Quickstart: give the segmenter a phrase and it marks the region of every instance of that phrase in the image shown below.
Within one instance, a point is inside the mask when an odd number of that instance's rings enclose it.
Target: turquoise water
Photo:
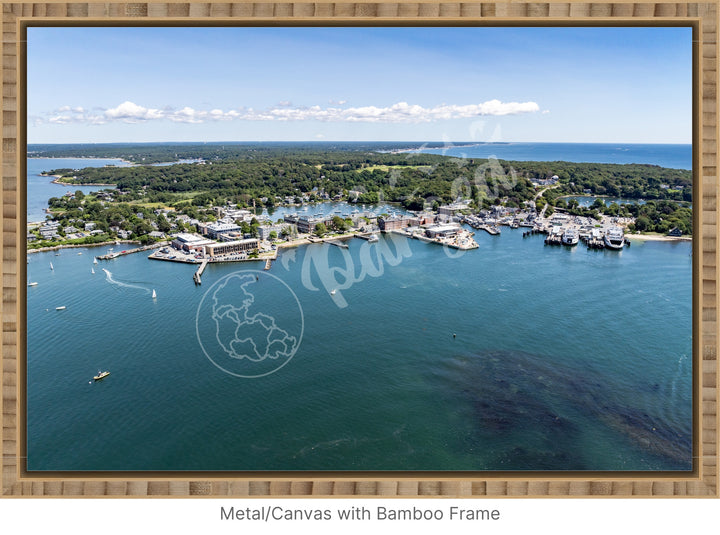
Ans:
[[[438,149],[423,149],[422,152],[459,157],[476,158],[487,158],[492,156],[503,160],[526,161],[559,161],[628,164],[649,164],[678,169],[692,169],[692,144],[611,144],[589,143],[514,143],[484,143],[472,145],[461,144]]]
[[[544,246],[542,236],[522,238],[522,230],[503,229],[502,236],[476,235],[481,248],[463,253],[404,238],[385,236],[375,245],[355,238],[346,250],[326,244],[283,250],[268,273],[260,262],[208,265],[201,287],[191,282],[195,266],[153,261],[143,252],[99,263],[92,274],[92,257],[108,247],[30,254],[27,277],[39,285],[28,288],[28,461],[29,470],[687,470],[691,468],[691,252],[690,243],[638,242],[620,252]],[[205,355],[204,347],[218,363],[230,362],[223,350],[210,347],[217,334],[208,308],[197,309],[227,275],[246,270],[255,313],[270,315],[288,335],[301,338],[296,351],[280,370],[248,380],[226,373]],[[99,369],[112,371],[104,382],[91,382]],[[287,287],[296,295],[304,324],[300,332],[297,307]],[[237,292],[226,297],[237,307],[242,300]]]

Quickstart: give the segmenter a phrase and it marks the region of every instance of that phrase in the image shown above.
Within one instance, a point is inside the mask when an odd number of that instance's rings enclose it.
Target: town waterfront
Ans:
[[[241,379],[223,372],[205,358],[196,333],[196,310],[214,282],[235,271],[262,270],[262,263],[209,264],[200,287],[191,283],[195,266],[148,261],[146,252],[92,265],[92,256],[106,253],[110,246],[29,255],[28,278],[39,285],[28,288],[28,461],[29,470],[687,470],[691,468],[691,243],[637,242],[621,251],[543,246],[543,236],[522,237],[522,229],[506,230],[499,236],[476,233],[479,249],[461,252],[388,234],[375,244],[354,238],[346,249],[320,244],[283,250],[269,272],[293,289],[304,312],[304,335],[294,357],[279,371],[257,379]],[[260,272],[254,292],[265,300],[280,297],[261,292],[284,291]],[[338,292],[333,296],[320,280],[324,269],[337,281]],[[279,308],[272,311],[279,326],[294,320]],[[104,382],[91,381],[99,369],[112,371]]]

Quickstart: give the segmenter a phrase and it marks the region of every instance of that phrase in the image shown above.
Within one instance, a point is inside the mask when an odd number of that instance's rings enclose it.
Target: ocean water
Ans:
[[[454,145],[433,149],[422,149],[420,152],[467,158],[484,158],[493,157],[504,160],[525,161],[559,161],[624,164],[648,164],[677,169],[692,169],[692,144],[611,144],[589,143],[513,143],[489,143]]]
[[[208,265],[201,287],[191,281],[196,266],[148,260],[145,252],[92,265],[93,255],[105,253],[109,247],[30,254],[27,278],[39,284],[28,288],[28,466],[30,470],[685,470],[691,469],[691,243],[636,242],[621,252],[545,246],[541,236],[522,238],[522,230],[503,229],[502,235],[477,234],[480,249],[462,253],[402,237],[384,236],[376,244],[353,238],[347,250],[327,244],[285,249],[267,273],[260,262]],[[233,359],[228,351],[242,353],[241,338],[220,324],[233,314],[273,323],[277,340],[293,340],[290,360],[272,351],[261,329],[251,335],[265,360]],[[231,374],[236,364],[267,373],[275,360],[282,367],[261,377],[244,378]],[[112,371],[103,382],[91,381],[99,369]],[[225,314],[215,322],[214,311]]]
[[[522,237],[522,229],[504,229],[500,236],[476,234],[480,249],[461,253],[434,245],[385,235],[376,244],[351,239],[348,250],[321,244],[282,250],[269,272],[262,263],[210,264],[197,287],[191,279],[196,266],[147,260],[146,252],[93,264],[91,258],[108,252],[110,246],[29,254],[27,287],[27,450],[29,470],[689,470],[691,468],[691,243],[640,242],[618,252],[544,246],[542,236]],[[28,160],[28,209],[68,188],[30,179],[31,162],[38,162],[36,172],[56,168],[90,166],[90,159],[48,166],[37,160]],[[532,159],[590,158],[586,152],[559,158],[546,151]],[[350,205],[310,207],[309,211],[350,210]],[[101,369],[112,374],[100,383],[91,379]],[[639,161],[646,152],[639,150],[627,156]]]

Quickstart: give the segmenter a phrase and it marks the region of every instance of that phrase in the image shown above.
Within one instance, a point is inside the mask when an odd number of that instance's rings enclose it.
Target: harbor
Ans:
[[[268,273],[280,278],[294,291],[305,313],[305,335],[296,355],[285,368],[263,380],[245,381],[226,376],[202,356],[196,335],[196,311],[201,298],[224,276],[242,270],[262,271],[267,259],[246,263],[208,262],[199,287],[189,281],[202,262],[187,265],[147,261],[147,254],[128,254],[100,264],[113,274],[91,273],[93,255],[109,253],[107,246],[55,257],[53,251],[31,255],[28,270],[37,286],[28,290],[29,427],[35,438],[29,446],[31,469],[47,469],[61,465],[84,470],[110,466],[126,469],[211,469],[217,466],[250,469],[341,469],[344,463],[327,454],[329,444],[344,457],[363,455],[364,467],[378,469],[417,464],[448,469],[526,468],[562,469],[586,467],[584,457],[573,457],[580,443],[589,444],[594,468],[682,469],[681,448],[646,449],[642,425],[649,423],[674,436],[684,435],[690,388],[690,351],[690,243],[636,242],[620,256],[613,252],[543,246],[544,235],[522,238],[527,228],[503,228],[500,237],[478,232],[474,237],[480,248],[455,256],[420,239],[399,240],[408,251],[399,261],[373,260],[375,268],[366,265],[367,240],[346,240],[348,250],[322,244],[282,250]],[[235,446],[188,448],[176,459],[152,448],[171,432],[178,440],[191,442],[197,429],[206,429],[208,409],[234,433],[249,424],[262,431],[256,443],[269,445],[270,451]],[[88,427],[107,449],[76,442],[73,456],[56,444],[71,421]],[[308,432],[302,402],[326,406],[329,420]],[[378,401],[366,410],[380,418],[358,418],[351,435],[341,423],[356,417],[362,395]],[[428,451],[448,452],[436,445],[451,444],[451,455],[408,454],[408,445],[432,445]],[[526,452],[523,457],[496,457],[503,440]],[[272,315],[282,329],[292,328],[281,307],[256,311]],[[338,272],[335,296],[322,289],[321,274]],[[112,371],[100,390],[87,383],[98,370]],[[97,427],[98,410],[127,425]],[[271,440],[280,428],[302,438],[286,443]],[[133,447],[140,453],[118,464],[118,452]],[[260,416],[255,411],[256,399],[274,399]],[[111,309],[119,327],[108,330],[105,319]],[[484,446],[481,452],[467,449],[467,436]],[[188,392],[203,398],[203,404],[186,404]],[[329,388],[302,389],[308,378]],[[524,428],[523,442],[513,442],[512,431]],[[279,383],[287,386],[287,394],[275,399]],[[264,278],[253,294],[263,300]],[[156,409],[150,417],[141,409],[150,402]],[[380,235],[379,240],[398,240],[398,233]],[[334,302],[342,295],[349,305],[340,309]],[[513,386],[525,393],[521,401],[509,390]],[[279,304],[290,295],[275,288]],[[514,411],[516,406],[533,408],[528,414]],[[92,396],[93,410],[87,411],[87,396]],[[294,260],[282,266],[284,253]],[[200,332],[205,340],[216,331]],[[95,350],[101,335],[103,352]],[[268,418],[279,423],[266,429]],[[141,430],[128,435],[127,426]],[[397,385],[417,385],[400,391]]]

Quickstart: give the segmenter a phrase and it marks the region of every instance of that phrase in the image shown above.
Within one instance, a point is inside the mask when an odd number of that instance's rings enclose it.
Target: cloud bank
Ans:
[[[514,115],[539,112],[540,108],[536,102],[502,102],[498,100],[491,100],[483,103],[463,105],[443,104],[433,107],[426,107],[401,102],[385,107],[372,106],[352,107],[341,107],[344,101],[328,107],[314,106],[294,106],[289,102],[281,102],[276,106],[262,110],[243,108],[225,111],[220,109],[198,110],[186,106],[181,109],[166,107],[161,109],[149,108],[127,101],[113,108],[91,111],[81,107],[63,106],[43,117],[35,117],[35,124],[105,124],[113,122],[134,123],[163,120],[179,123],[202,123],[212,121],[300,121],[380,123],[417,123],[488,116]]]

